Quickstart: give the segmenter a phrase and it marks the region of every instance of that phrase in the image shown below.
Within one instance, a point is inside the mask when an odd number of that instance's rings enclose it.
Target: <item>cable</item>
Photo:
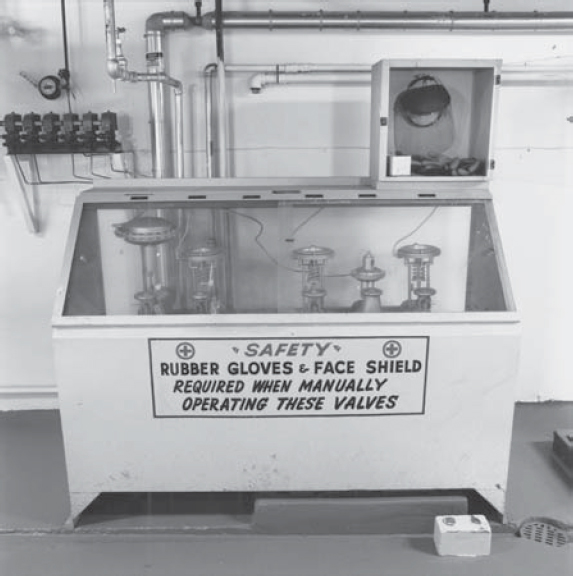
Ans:
[[[396,241],[393,246],[392,251],[393,256],[397,257],[397,248],[400,243],[410,237],[420,229],[421,229],[428,220],[432,217],[439,207],[440,206],[435,206],[427,216],[410,232]]]
[[[280,268],[288,271],[297,273],[301,273],[301,270],[288,267],[281,264],[267,249],[260,240],[260,238],[264,232],[264,225],[261,221],[254,217],[250,215],[244,214],[235,210],[227,209],[228,213],[240,216],[250,220],[254,222],[259,226],[259,230],[254,239],[255,242],[271,262],[276,266]]]
[[[107,175],[101,174],[94,172],[94,163],[93,161],[94,155],[89,155],[88,158],[89,158],[90,174],[95,177],[98,177],[104,179],[110,179],[111,177]]]
[[[29,180],[26,175],[20,162],[18,155],[15,154],[11,156],[15,159],[15,163],[24,183],[28,185],[36,186],[40,186],[58,184],[73,184],[82,183],[86,180],[76,179],[78,180],[61,180],[43,181],[40,174],[39,169],[35,155],[32,155],[35,170],[38,176],[38,181]],[[86,179],[91,182],[92,182],[92,179]]]
[[[179,241],[175,251],[178,259],[182,259],[181,254],[181,247],[189,232],[190,224],[190,214],[186,214],[186,222],[184,232]]]
[[[296,233],[310,221],[320,213],[325,207],[323,206],[314,211],[314,212],[305,219],[298,225],[294,228],[290,235],[285,241],[290,242],[294,241],[294,237]]]
[[[264,232],[264,224],[256,218],[250,215],[244,214],[227,208],[228,213],[241,216],[254,222],[259,226],[259,230],[254,239],[255,242],[271,262],[281,269],[300,274],[304,271],[301,269],[291,268],[280,263],[267,249],[260,240],[260,238]],[[319,213],[325,207],[321,207],[295,228],[295,231],[299,229]],[[324,277],[332,278],[339,277],[348,277],[352,275],[349,272],[344,274],[325,274]]]

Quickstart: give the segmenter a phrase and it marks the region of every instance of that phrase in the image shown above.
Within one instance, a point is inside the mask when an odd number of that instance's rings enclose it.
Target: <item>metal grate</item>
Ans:
[[[550,519],[538,518],[533,518],[527,520],[522,523],[519,529],[519,535],[524,538],[540,543],[555,547],[560,547],[566,545],[569,541],[568,531],[567,527],[556,521]]]

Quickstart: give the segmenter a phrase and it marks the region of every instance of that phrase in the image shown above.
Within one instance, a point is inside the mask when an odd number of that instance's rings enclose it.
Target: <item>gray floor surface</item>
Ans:
[[[68,511],[65,461],[57,412],[0,413],[0,576],[69,575],[119,576],[188,574],[209,575],[356,575],[361,574],[425,576],[496,576],[567,576],[573,575],[573,545],[557,548],[520,539],[508,532],[494,534],[491,555],[483,558],[443,558],[436,555],[431,535],[329,535],[201,534],[179,532],[181,517],[164,515],[162,526],[174,528],[171,532],[151,529],[137,534],[137,528],[150,519],[150,515],[104,523],[81,526],[72,533],[62,530]],[[515,523],[531,516],[548,516],[573,525],[573,487],[552,457],[552,433],[557,428],[573,428],[573,403],[553,403],[538,405],[518,405],[516,409],[508,488],[508,520]]]

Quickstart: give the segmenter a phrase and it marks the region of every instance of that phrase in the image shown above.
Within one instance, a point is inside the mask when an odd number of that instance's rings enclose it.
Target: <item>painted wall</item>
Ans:
[[[492,188],[515,296],[523,319],[523,348],[517,400],[573,400],[573,390],[568,371],[568,336],[573,320],[568,283],[573,145],[573,85],[556,82],[550,85],[502,86],[500,91],[495,158],[497,164]],[[39,209],[41,232],[36,235],[27,232],[17,200],[19,192],[3,162],[0,167],[0,408],[46,407],[58,405],[51,353],[50,319],[75,195],[100,176],[124,178],[117,160],[112,169],[106,160],[71,157],[39,157],[42,179],[76,182],[30,188]],[[231,167],[235,176],[361,176],[368,172],[369,86],[298,85],[270,87],[256,96],[248,90],[249,75],[233,74],[229,79]],[[417,34],[362,32],[242,32],[227,33],[224,48],[228,63],[287,63],[372,64],[381,58],[502,58],[505,64],[573,65],[573,34]],[[150,174],[146,85],[117,83],[116,92],[106,73],[103,4],[100,0],[67,0],[73,95],[70,103],[76,113],[117,111],[123,142],[135,151],[137,175]],[[0,116],[12,112],[67,112],[65,97],[52,102],[43,99],[21,72],[36,80],[64,66],[58,0],[0,0],[0,23],[12,18],[34,32],[23,37],[0,37]],[[169,35],[170,73],[185,83],[185,125],[186,176],[205,176],[203,68],[215,59],[215,34],[197,29]],[[116,0],[117,24],[128,28],[123,45],[132,70],[144,71],[144,25],[146,17],[156,11],[193,10],[193,2]],[[291,2],[226,0],[225,9],[381,9],[380,2],[354,1]],[[480,10],[483,4],[477,0],[438,1],[384,2],[384,9],[435,10]],[[519,10],[569,10],[570,1],[520,1]],[[513,1],[492,1],[495,10],[512,10]],[[214,1],[206,1],[204,11],[214,10]]]

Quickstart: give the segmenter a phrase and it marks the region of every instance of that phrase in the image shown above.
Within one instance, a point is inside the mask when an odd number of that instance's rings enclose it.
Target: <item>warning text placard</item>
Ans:
[[[429,337],[415,337],[281,338],[229,338],[149,339],[149,349],[154,417],[166,417],[286,417],[424,414]]]

